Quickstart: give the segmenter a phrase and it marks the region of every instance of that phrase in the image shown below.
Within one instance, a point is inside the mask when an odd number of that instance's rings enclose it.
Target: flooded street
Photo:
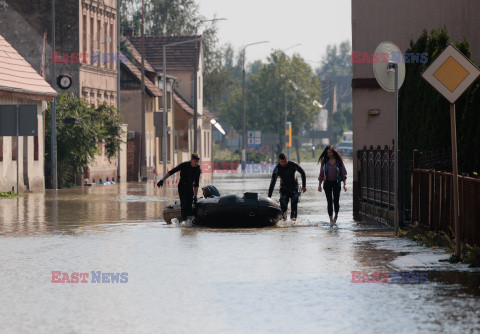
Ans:
[[[463,266],[437,261],[449,257],[444,252],[417,246],[414,242],[395,238],[391,229],[379,223],[355,222],[352,218],[352,164],[348,162],[348,192],[341,193],[338,229],[329,228],[325,195],[317,191],[318,165],[304,164],[307,175],[307,192],[300,198],[298,223],[287,222],[273,228],[228,230],[165,225],[161,214],[164,206],[175,199],[177,192],[172,186],[166,190],[153,187],[153,182],[120,184],[35,193],[22,198],[0,200],[0,304],[0,333],[88,333],[92,332],[153,333],[349,333],[357,332],[430,333],[436,332],[465,333],[480,333],[480,274]],[[254,191],[266,197],[271,174],[215,174],[213,182],[222,195]],[[429,281],[421,284],[352,283],[352,271],[388,273],[402,271],[426,273]],[[120,283],[88,283],[52,283],[52,270],[67,273],[128,273],[128,282]],[[278,200],[278,182],[273,198]]]

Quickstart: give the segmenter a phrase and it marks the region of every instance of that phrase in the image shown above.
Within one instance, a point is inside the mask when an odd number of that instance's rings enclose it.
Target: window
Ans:
[[[38,161],[39,159],[39,143],[38,136],[34,136],[34,161]]]
[[[113,38],[114,34],[114,27],[113,23],[111,24],[110,25],[110,55],[111,59],[110,67],[115,70],[115,66],[117,58],[115,54],[114,56],[114,42]]]
[[[203,92],[202,85],[202,76],[200,76],[199,79],[199,83],[198,87],[199,91],[198,94],[200,101],[202,98],[202,90]]]
[[[16,137],[11,137],[11,141],[12,145],[11,144],[12,150],[12,161],[16,161],[17,159],[17,142]]]
[[[84,13],[83,18],[83,52],[85,53],[89,52],[87,50],[87,15],[85,14]]]
[[[206,155],[206,133],[204,133],[203,136],[203,155]]]
[[[104,29],[102,37],[102,41],[103,47],[102,46],[103,51],[102,58],[102,62],[104,67],[109,68],[111,63],[110,55],[108,55],[106,54],[110,52],[109,51],[108,47],[110,43],[107,45],[108,30],[108,24],[106,21],[104,24]]]
[[[91,62],[92,66],[94,64],[95,60],[93,53],[95,51],[94,42],[94,37],[93,39],[94,33],[94,18],[91,18],[90,21],[90,32],[89,30],[90,44]]]
[[[103,53],[101,47],[101,32],[102,28],[101,24],[101,20],[97,20],[97,29],[96,33],[97,37],[97,51],[101,52],[100,53],[99,59],[97,59],[97,66],[101,66],[101,59],[103,55]]]

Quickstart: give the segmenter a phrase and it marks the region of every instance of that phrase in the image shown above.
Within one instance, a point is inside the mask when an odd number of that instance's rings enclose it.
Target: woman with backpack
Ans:
[[[319,177],[318,178],[319,182],[318,191],[322,193],[322,181],[324,184],[323,186],[328,204],[327,208],[330,219],[330,226],[332,227],[336,222],[339,210],[339,201],[341,189],[341,184],[343,181],[344,191],[347,191],[346,181],[347,173],[341,155],[330,145],[325,148],[318,161],[321,165]],[[333,211],[335,211],[335,216],[333,216]]]

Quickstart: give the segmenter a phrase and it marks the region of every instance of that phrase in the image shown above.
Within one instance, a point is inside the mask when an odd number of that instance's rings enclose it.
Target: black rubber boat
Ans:
[[[194,224],[211,227],[231,228],[260,227],[273,226],[282,218],[280,205],[275,201],[268,197],[258,196],[258,193],[253,193],[247,192],[243,196],[235,195],[230,195],[220,196],[218,190],[213,186],[202,187],[204,198],[199,198],[194,213],[195,217]],[[166,206],[163,212],[163,218],[169,225],[174,218],[181,220],[181,216],[180,201],[175,202]]]

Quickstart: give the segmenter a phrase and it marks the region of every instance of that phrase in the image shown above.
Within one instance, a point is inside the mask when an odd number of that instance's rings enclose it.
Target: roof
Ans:
[[[191,115],[194,115],[194,111],[193,109],[179,94],[175,93],[174,94],[174,98],[175,102],[181,106],[185,111]]]
[[[122,36],[121,39],[122,42],[125,42],[125,45],[127,48],[131,53],[134,58],[135,62],[140,66],[141,66],[142,60],[141,54],[137,49],[137,48],[133,46],[131,42],[124,36]],[[144,60],[145,71],[151,72],[155,73],[156,72],[152,65],[150,64],[146,58]],[[141,48],[141,41],[140,41],[138,46],[137,46],[140,50]]]
[[[52,97],[57,95],[57,92],[47,83],[43,77],[39,75],[33,67],[0,35],[0,90],[35,95],[47,96]]]
[[[195,67],[199,60],[201,45],[200,41],[195,41],[197,42],[186,43],[167,47],[166,57],[167,59],[167,68],[169,71],[180,70],[194,70]],[[202,36],[145,36],[145,45],[146,57],[156,70],[163,71],[163,45],[200,38]],[[129,37],[132,44],[138,49],[141,45],[141,37]]]
[[[216,118],[213,114],[213,113],[208,110],[207,108],[203,107],[203,115],[206,117],[211,119],[215,119]]]
[[[122,66],[124,66],[137,80],[141,82],[142,76],[141,71],[129,60],[125,60],[127,61],[122,61]],[[153,96],[160,97],[158,96],[163,96],[163,92],[157,87],[155,85],[149,78],[145,76],[145,88],[148,93]]]

